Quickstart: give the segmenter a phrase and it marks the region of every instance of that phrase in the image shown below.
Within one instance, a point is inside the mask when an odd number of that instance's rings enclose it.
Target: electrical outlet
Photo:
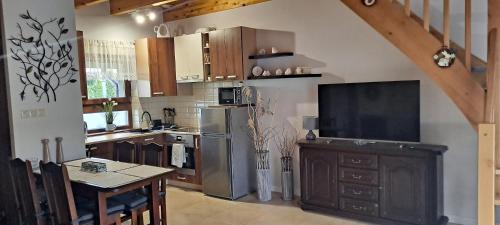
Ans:
[[[39,116],[41,118],[46,116],[46,110],[44,109],[37,109],[38,118]]]
[[[25,110],[21,111],[21,118],[22,120],[26,120],[30,118],[30,111],[28,110]]]

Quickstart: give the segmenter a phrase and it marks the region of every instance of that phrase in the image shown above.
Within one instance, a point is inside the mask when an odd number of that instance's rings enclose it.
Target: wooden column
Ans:
[[[405,0],[405,14],[408,16],[412,15],[411,14],[411,0]]]
[[[494,208],[495,200],[495,183],[493,178],[495,177],[495,124],[480,124],[478,134],[478,206],[477,210],[478,216],[478,224],[483,225],[495,225],[495,206]]]
[[[449,47],[450,45],[450,0],[443,0],[443,12],[444,10],[443,17],[443,45]]]
[[[472,34],[472,23],[471,19],[472,15],[472,0],[465,0],[465,51],[465,65],[468,70],[471,71],[472,67],[471,63],[472,51],[471,53],[472,47],[472,42],[471,38]]]
[[[423,10],[423,14],[424,28],[425,30],[430,31],[430,0],[424,0]]]

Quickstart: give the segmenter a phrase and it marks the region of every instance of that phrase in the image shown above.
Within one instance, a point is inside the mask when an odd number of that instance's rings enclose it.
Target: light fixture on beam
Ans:
[[[152,21],[156,20],[157,16],[156,12],[154,11],[150,11],[147,13],[147,17],[148,17],[150,21]]]

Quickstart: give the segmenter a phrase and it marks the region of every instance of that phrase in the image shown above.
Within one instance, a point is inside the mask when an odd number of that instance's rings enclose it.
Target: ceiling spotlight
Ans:
[[[152,21],[156,20],[157,16],[155,12],[154,11],[150,11],[147,15],[147,17],[148,17],[150,21]]]
[[[136,23],[141,24],[143,24],[146,20],[146,19],[143,15],[139,14],[137,14],[136,13],[135,18]]]

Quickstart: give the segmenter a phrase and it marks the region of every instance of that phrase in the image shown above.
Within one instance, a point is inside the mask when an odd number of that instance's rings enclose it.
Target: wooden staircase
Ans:
[[[376,0],[376,4],[372,6],[363,5],[363,0],[340,0],[347,6],[405,54],[447,94],[464,114],[471,124],[478,132],[478,225],[495,225],[495,205],[500,205],[500,144],[496,144],[496,140],[500,140],[500,96],[496,90],[500,90],[500,44],[497,44],[497,31],[500,27],[500,0],[488,0],[489,15],[488,20],[488,63],[472,55],[471,48],[472,44],[471,37],[472,29],[471,16],[472,0],[463,0],[465,5],[465,46],[462,47],[450,40],[450,0],[443,0],[443,33],[430,26],[430,0],[417,0],[423,4],[422,18],[411,12],[411,0],[404,0],[404,5],[396,0]],[[440,68],[433,62],[433,55],[444,46],[451,48],[456,52],[457,60],[450,68]]]

